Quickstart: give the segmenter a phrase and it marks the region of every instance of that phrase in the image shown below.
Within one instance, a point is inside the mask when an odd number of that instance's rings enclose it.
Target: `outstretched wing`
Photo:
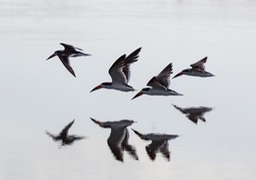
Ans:
[[[110,135],[107,141],[110,148],[113,154],[116,158],[118,160],[123,161],[123,150],[121,149],[121,145],[125,136],[125,134],[127,130],[126,128],[120,127],[113,127],[112,126]]]
[[[123,70],[122,70],[125,75],[127,82],[128,83],[130,79],[130,64],[134,63],[134,62],[138,61],[139,54],[141,50],[141,47],[137,49],[128,56],[127,56],[125,60],[125,64],[123,68]]]
[[[93,122],[97,124],[101,127],[104,128],[111,128],[111,122],[108,121],[104,122],[99,121],[92,118],[90,118]]]
[[[159,150],[165,158],[169,161],[170,161],[170,154],[168,140],[165,140],[161,147],[160,146]]]
[[[76,47],[75,47],[71,45],[63,43],[59,43],[65,48],[66,51],[76,51],[76,49],[79,50],[83,51],[81,50],[83,49]]]
[[[137,154],[136,151],[135,147],[133,147],[133,146],[129,144],[129,134],[128,129],[126,129],[125,136],[121,145],[124,150],[128,151],[128,152],[133,158],[137,160],[139,159]]]
[[[172,63],[168,64],[158,75],[157,78],[158,82],[167,88],[169,87],[170,83],[170,76],[172,73]]]
[[[75,73],[69,62],[68,56],[66,56],[58,55],[59,58],[68,71],[75,77],[76,77]]]
[[[160,84],[162,83],[158,81],[157,77],[154,76],[147,84],[147,86],[150,86],[155,89],[160,89],[167,90],[167,87],[162,84]]]
[[[73,124],[75,120],[71,121],[68,125],[67,124],[61,132],[60,131],[60,136],[63,137],[67,137],[68,133],[68,132],[70,128]]]
[[[44,132],[55,141],[57,141],[57,137],[49,132],[47,131]]]
[[[207,60],[207,57],[204,58],[195,63],[190,65],[193,69],[194,68],[199,69],[204,71],[205,69],[204,63],[205,64]]]
[[[125,54],[121,56],[114,62],[114,64],[110,67],[109,72],[109,73],[112,79],[112,83],[114,83],[127,84],[127,80],[126,76],[123,71],[123,69],[125,65],[126,54],[125,56]]]

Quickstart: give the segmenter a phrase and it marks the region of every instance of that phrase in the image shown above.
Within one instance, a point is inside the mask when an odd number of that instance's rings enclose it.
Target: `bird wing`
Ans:
[[[54,135],[47,131],[45,131],[46,134],[54,140],[56,141],[57,139],[58,138]]]
[[[109,71],[109,73],[112,79],[112,83],[114,83],[127,84],[130,78],[130,64],[131,64],[137,61],[138,55],[141,50],[141,48],[136,49],[136,50],[126,57],[126,54],[123,55],[118,58],[110,68]]]
[[[199,69],[204,71],[205,69],[205,65],[204,64],[206,63],[207,59],[207,57],[204,58],[195,63],[190,65],[192,68]]]
[[[141,50],[141,47],[137,49],[128,56],[125,59],[125,64],[122,70],[126,77],[127,81],[127,83],[129,82],[130,78],[130,64],[134,63],[134,62],[138,61],[138,59],[139,55],[138,55]]]
[[[172,73],[172,63],[171,63],[167,65],[158,75],[153,77],[147,84],[147,85],[152,87],[156,89],[162,89],[167,90],[170,84],[170,76]]]
[[[124,150],[128,151],[131,156],[135,159],[137,160],[139,159],[137,154],[136,151],[135,147],[134,147],[131,145],[130,145],[128,141],[129,141],[129,131],[127,129],[126,127],[126,129],[125,136],[123,140],[121,145]]]
[[[162,83],[161,85],[161,81],[160,83],[155,75],[152,79],[151,77],[151,79],[147,84],[147,86],[150,86],[155,89],[160,89],[167,90],[166,85],[165,87]]]
[[[187,115],[187,118],[196,124],[197,124],[199,118],[198,114],[191,113]]]
[[[64,127],[64,128],[60,133],[60,137],[67,137],[69,129],[70,129],[73,124],[75,120],[72,121]]]
[[[81,50],[83,49],[76,47],[75,47],[71,45],[63,43],[59,43],[65,48],[65,51],[76,51],[76,49],[79,50],[83,51]]]
[[[93,122],[97,124],[101,127],[104,128],[111,128],[111,126],[112,122],[108,121],[104,122],[99,121],[92,118],[90,118]]]
[[[59,58],[68,71],[75,77],[76,77],[75,73],[73,69],[70,65],[69,61],[68,56],[64,55],[66,56],[58,55]]]
[[[168,140],[165,140],[161,146],[160,146],[159,150],[165,158],[169,161],[170,159],[170,154]]]
[[[127,83],[128,81],[125,74],[124,75],[123,69],[125,66],[125,62],[126,56],[125,54],[121,56],[114,62],[114,64],[110,67],[109,72],[109,73],[112,79],[112,83],[128,84]]]
[[[156,156],[156,154],[159,150],[159,148],[163,145],[164,141],[165,140],[160,140],[162,141],[152,141],[151,144],[147,145],[146,148],[147,153],[151,160],[155,160]]]
[[[121,148],[121,143],[123,142],[125,135],[127,129],[125,128],[117,127],[113,127],[112,126],[110,135],[107,141],[110,149],[117,160],[123,161],[123,150]]]
[[[173,104],[174,107],[178,110],[183,113],[186,113],[186,109],[184,108],[182,108],[178,106]]]

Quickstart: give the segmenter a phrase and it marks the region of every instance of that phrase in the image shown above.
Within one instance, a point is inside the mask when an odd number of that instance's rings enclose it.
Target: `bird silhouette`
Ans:
[[[147,86],[151,86],[149,87],[143,88],[142,90],[135,95],[132,99],[134,99],[144,94],[151,95],[155,95],[160,96],[158,95],[167,96],[171,95],[176,96],[182,96],[182,94],[176,92],[176,91],[169,89],[170,81],[170,76],[172,73],[172,63],[170,63],[156,76],[153,77],[147,84]]]
[[[183,70],[179,73],[174,76],[173,79],[182,75],[196,76],[201,77],[210,77],[215,76],[209,72],[208,73],[205,69],[205,65],[204,64],[206,63],[207,59],[207,57],[204,58],[195,63],[190,65],[191,67],[192,68],[185,69]]]
[[[113,89],[126,92],[135,90],[132,86],[128,85],[128,84],[130,77],[130,65],[135,62],[138,61],[139,53],[141,51],[141,47],[137,49],[128,56],[127,55],[127,58],[125,54],[118,58],[110,68],[109,71],[109,75],[111,76],[112,82],[104,82],[92,89],[90,92],[103,88],[108,89]]]
[[[59,50],[55,51],[52,55],[47,58],[47,60],[48,60],[54,57],[54,56],[58,56],[61,61],[68,71],[75,77],[76,77],[75,73],[73,69],[70,64],[69,59],[69,57],[74,57],[85,56],[89,56],[91,55],[83,52],[82,51],[81,53],[82,49],[75,47],[74,46],[62,43],[60,43],[63,47],[64,45],[64,50]]]

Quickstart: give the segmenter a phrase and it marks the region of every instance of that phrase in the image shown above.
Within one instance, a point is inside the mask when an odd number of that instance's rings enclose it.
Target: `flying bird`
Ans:
[[[69,59],[69,57],[73,57],[86,56],[90,56],[92,55],[82,52],[82,49],[75,47],[74,46],[62,43],[60,43],[64,48],[64,50],[59,50],[55,51],[52,55],[47,58],[47,60],[48,60],[54,57],[54,56],[58,56],[61,61],[68,71],[75,77],[76,77],[75,73],[73,69],[70,64]]]
[[[75,120],[71,121],[68,125],[67,124],[64,128],[58,135],[54,135],[47,131],[46,132],[47,135],[51,137],[54,141],[61,141],[61,144],[62,146],[66,145],[70,145],[75,141],[80,140],[85,138],[84,136],[70,135],[68,135],[68,132],[71,127],[73,124]]]
[[[204,58],[195,63],[190,65],[191,67],[192,68],[185,69],[183,70],[179,73],[174,76],[173,79],[182,75],[196,76],[201,77],[210,77],[215,76],[209,72],[208,73],[205,69],[205,65],[204,64],[206,63],[207,59],[207,57]]]
[[[204,106],[198,107],[192,107],[186,108],[182,108],[176,105],[173,105],[175,108],[181,112],[186,115],[187,118],[196,124],[197,124],[199,119],[203,121],[204,122],[206,122],[206,118],[205,120],[204,115],[206,112],[210,112],[213,108],[207,107],[202,107]]]
[[[151,140],[151,144],[147,145],[145,148],[149,157],[152,161],[155,160],[156,156],[156,153],[160,152],[169,162],[170,160],[170,154],[168,141],[175,138],[179,137],[178,135],[164,134],[157,134],[153,133],[147,134],[143,134],[133,129],[132,129],[136,135],[138,135],[141,139],[146,140]]]
[[[104,82],[92,89],[90,92],[103,88],[108,89],[113,89],[126,92],[130,91],[134,91],[134,88],[128,84],[130,77],[130,64],[131,64],[137,61],[139,56],[139,52],[141,51],[141,47],[137,49],[128,56],[125,55],[125,54],[119,57],[110,68],[109,71],[109,75],[111,76],[112,82]]]
[[[183,95],[173,90],[169,89],[170,81],[170,76],[172,73],[172,63],[170,63],[156,76],[153,77],[147,84],[147,86],[151,86],[149,87],[143,88],[142,90],[135,95],[132,99],[134,99],[144,94],[151,95],[158,95],[167,96],[171,95],[176,96],[181,96]]]
[[[100,126],[100,127],[105,128],[110,128],[111,130],[110,136],[109,137],[107,141],[109,147],[116,159],[123,162],[123,154],[124,150],[128,152],[135,160],[138,160],[139,159],[135,148],[128,143],[129,137],[129,133],[127,127],[133,124],[134,122],[133,120],[129,120],[111,121],[102,122],[91,118],[92,121]]]

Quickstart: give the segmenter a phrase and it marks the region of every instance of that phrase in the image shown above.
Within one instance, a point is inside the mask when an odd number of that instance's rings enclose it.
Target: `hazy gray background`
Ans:
[[[1,61],[0,70],[1,118],[0,135],[1,139],[0,158],[0,179],[12,180],[16,179],[29,180],[61,179],[65,180],[96,179],[195,179],[213,180],[217,179],[250,180],[256,177],[255,108],[256,98],[255,74],[256,20],[256,0],[250,0],[138,0],[95,0],[91,1],[77,0],[39,0],[35,2],[28,0],[0,0],[0,41]],[[174,74],[207,55],[208,57],[206,68],[217,77],[204,79],[185,76],[172,80],[171,88],[185,95],[183,97],[157,97],[143,96],[133,101],[129,100],[136,94],[107,90],[96,91],[90,94],[90,90],[101,82],[110,80],[108,69],[117,58],[125,53],[129,54],[138,47],[143,47],[138,61],[130,67],[132,72],[130,84],[137,89],[143,88],[151,77],[158,74],[168,63],[173,62]],[[140,161],[134,161],[128,154],[124,154],[124,164],[115,160],[107,145],[107,140],[110,130],[100,128],[91,122],[89,117],[101,120],[118,120],[126,118],[139,121],[131,127],[142,132],[175,133],[183,136],[170,142],[171,161],[167,162],[159,153],[154,163],[150,161],[144,148],[149,142],[143,142],[131,132],[130,143],[136,146]],[[78,78],[73,78],[57,58],[47,61],[46,58],[58,49],[62,49],[58,42],[69,43],[82,48],[94,56],[71,59],[71,64]],[[69,133],[87,136],[87,139],[76,143],[72,146],[60,148],[45,133],[45,129],[56,134],[73,118],[77,119]],[[206,123],[200,122],[196,125],[175,109],[172,103],[183,107],[196,106],[207,106],[215,108],[212,112],[206,114]]]

